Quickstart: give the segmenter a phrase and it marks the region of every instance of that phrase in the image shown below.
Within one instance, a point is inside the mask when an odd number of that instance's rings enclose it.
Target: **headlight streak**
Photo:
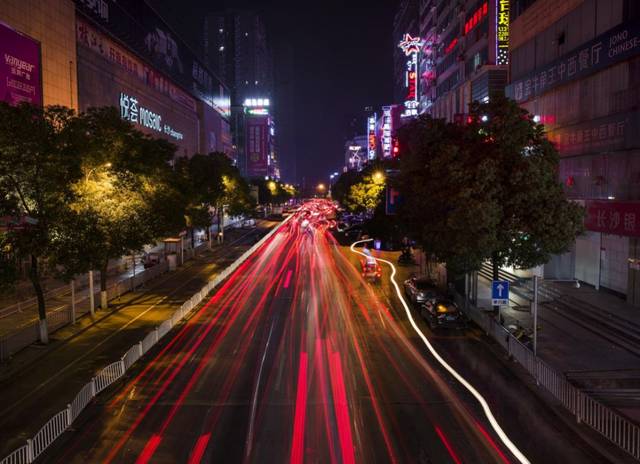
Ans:
[[[530,462],[509,438],[495,418],[486,400],[473,386],[442,358],[432,345],[424,334],[417,325],[395,279],[396,269],[393,263],[387,260],[380,258],[374,258],[390,266],[392,270],[390,278],[392,284],[401,303],[405,310],[408,319],[413,329],[439,364],[443,367],[473,395],[481,406],[491,426],[502,442],[518,460],[521,464],[530,464]],[[355,249],[356,245],[372,241],[374,239],[367,239],[354,242],[350,247],[352,252],[365,256],[365,254]]]

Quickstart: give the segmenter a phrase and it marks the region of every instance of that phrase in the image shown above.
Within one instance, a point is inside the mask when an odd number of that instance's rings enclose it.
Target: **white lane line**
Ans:
[[[245,458],[248,459],[252,450],[253,438],[253,431],[255,418],[257,407],[257,399],[260,386],[262,373],[274,326],[276,320],[274,320],[271,325],[268,337],[263,354],[253,394],[251,406],[251,412],[246,442],[246,451]]]
[[[381,311],[378,312],[378,313],[382,324],[384,329],[386,330],[386,325],[384,321],[383,315]]]
[[[495,418],[486,400],[471,384],[443,359],[431,344],[427,338],[414,321],[410,309],[402,295],[399,286],[395,280],[396,270],[395,266],[390,261],[379,258],[375,258],[376,260],[384,263],[390,266],[392,270],[390,279],[396,291],[398,297],[404,308],[411,325],[436,360],[474,396],[481,406],[491,426],[502,442],[518,460],[521,464],[530,464],[530,462],[509,438]],[[373,241],[373,239],[367,239],[354,242],[350,247],[351,251],[366,257],[367,255],[354,249],[357,244]]]

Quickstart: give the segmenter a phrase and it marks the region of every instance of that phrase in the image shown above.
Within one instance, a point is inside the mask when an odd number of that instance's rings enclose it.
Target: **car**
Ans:
[[[417,277],[419,276],[413,276],[405,281],[404,284],[405,294],[413,304],[421,304],[438,297],[437,285],[433,280],[425,276]]]
[[[363,278],[369,281],[374,282],[378,281],[381,277],[381,268],[376,259],[370,256],[368,256],[361,261],[362,273]]]
[[[429,300],[421,305],[421,315],[427,322],[432,330],[440,327],[447,328],[466,328],[467,324],[467,319],[455,302],[444,298],[438,298],[433,300]]]

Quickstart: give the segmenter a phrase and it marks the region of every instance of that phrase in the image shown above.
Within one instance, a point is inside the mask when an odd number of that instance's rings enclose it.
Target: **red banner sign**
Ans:
[[[586,209],[585,227],[589,230],[609,234],[640,237],[640,202],[632,201],[587,200],[585,203]]]

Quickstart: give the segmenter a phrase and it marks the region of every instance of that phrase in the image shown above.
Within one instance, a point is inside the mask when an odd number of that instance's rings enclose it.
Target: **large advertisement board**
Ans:
[[[23,102],[27,102],[39,106],[43,104],[41,76],[40,43],[0,23],[0,99],[13,105]]]
[[[247,176],[251,178],[256,177],[263,177],[269,175],[269,143],[268,139],[269,135],[268,129],[269,123],[269,116],[263,116],[261,117],[248,117],[246,120],[246,138]]]

